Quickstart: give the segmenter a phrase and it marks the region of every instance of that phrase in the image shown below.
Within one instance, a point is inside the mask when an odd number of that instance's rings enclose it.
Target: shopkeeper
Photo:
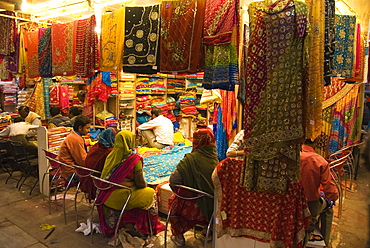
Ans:
[[[27,124],[35,125],[40,126],[42,126],[41,117],[42,116],[40,116],[34,112],[30,111],[28,107],[26,106],[20,106],[18,109],[19,114],[24,120]]]
[[[174,127],[171,120],[168,118],[163,116],[159,108],[152,108],[151,112],[153,119],[146,123],[142,124],[138,126],[139,134],[142,137],[143,141],[141,145],[147,145],[151,147],[162,149],[166,146],[173,145],[174,143]]]

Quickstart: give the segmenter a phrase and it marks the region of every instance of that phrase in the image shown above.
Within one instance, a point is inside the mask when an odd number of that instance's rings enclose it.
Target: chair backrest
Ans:
[[[25,160],[29,161],[29,156],[25,149],[24,145],[21,142],[17,141],[10,141],[14,158],[17,161],[21,160]]]
[[[85,177],[89,177],[91,175],[95,174],[97,176],[101,174],[101,172],[96,170],[81,166],[75,165],[73,165],[73,169],[74,168],[77,175],[81,178]]]
[[[351,155],[351,153],[348,153],[340,157],[334,159],[330,162],[329,163],[329,168],[332,169],[341,169],[347,162],[348,164],[348,160]]]
[[[57,156],[58,155],[54,153],[45,149],[41,149],[44,151],[45,155],[45,156],[49,161],[50,166],[54,169],[60,168],[60,164],[59,163],[54,161],[55,160],[51,160],[51,159],[55,159],[56,161]]]
[[[7,156],[12,156],[13,154],[12,148],[11,146],[11,142],[9,140],[1,139],[0,140],[0,153],[5,154],[9,155]]]
[[[66,164],[56,159],[46,155],[46,157],[49,161],[51,165],[53,161],[53,165],[57,166],[55,167],[52,168],[58,168],[62,166],[65,166],[73,169],[73,166],[68,164]]]
[[[187,186],[183,185],[171,185],[170,183],[170,186],[174,194],[178,197],[184,200],[195,200],[204,197],[214,198],[214,196],[206,192]]]
[[[119,184],[113,182],[97,177],[93,175],[91,175],[91,177],[95,186],[98,189],[96,190],[103,191],[108,190],[115,186],[119,188],[126,189],[130,191],[130,197],[132,192],[132,191],[129,187]]]

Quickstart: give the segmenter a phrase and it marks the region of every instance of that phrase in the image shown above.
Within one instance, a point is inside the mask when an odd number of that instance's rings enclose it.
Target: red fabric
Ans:
[[[208,128],[204,128],[206,129],[200,129],[197,131],[193,133],[193,147],[192,152],[200,147],[207,145],[215,145],[215,138],[213,132],[213,131]]]
[[[205,225],[208,223],[203,215],[200,210],[195,200],[191,201],[192,200],[184,200],[179,198],[173,195],[169,198],[168,205],[169,209],[172,204],[171,216],[177,216],[169,218],[171,225],[171,229],[172,235],[177,236],[183,234],[189,230],[197,224],[201,225]]]
[[[28,74],[30,78],[35,78],[40,76],[39,69],[38,47],[38,46],[38,30],[34,31],[25,33],[25,47],[27,52],[26,54],[27,62]]]
[[[300,156],[301,168],[301,180],[303,185],[305,196],[308,201],[314,201],[320,199],[320,185],[322,185],[326,197],[333,201],[338,200],[338,192],[336,186],[332,180],[328,163],[323,157],[316,153],[312,147],[303,144],[302,149]]]
[[[246,237],[263,242],[270,243],[270,247],[302,247],[305,234],[305,230],[308,226],[308,218],[309,214],[306,200],[305,200],[302,186],[298,183],[291,181],[288,182],[286,194],[268,193],[263,192],[247,191],[241,184],[240,176],[243,170],[243,160],[227,158],[219,163],[211,177],[215,186],[215,193],[218,199],[218,209],[216,213],[216,225],[217,236],[220,237],[224,234],[228,234],[234,237]]]
[[[340,80],[337,78],[331,78],[331,84],[323,88],[323,101],[329,99],[338,93],[346,84],[345,82]]]

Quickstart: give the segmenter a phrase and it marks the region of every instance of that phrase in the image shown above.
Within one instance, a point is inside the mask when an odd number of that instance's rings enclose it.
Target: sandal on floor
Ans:
[[[171,240],[177,245],[175,246],[181,247],[185,245],[185,240],[183,236],[181,235],[177,236],[171,235]]]
[[[320,235],[315,234],[311,234],[309,241],[320,241],[324,240],[322,236]]]

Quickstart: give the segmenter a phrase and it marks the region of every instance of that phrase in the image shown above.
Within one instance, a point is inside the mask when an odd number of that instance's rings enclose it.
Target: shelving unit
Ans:
[[[116,106],[116,110],[118,122],[118,128],[121,130],[127,130],[133,132],[135,135],[136,125],[136,90],[135,86],[136,74],[130,73],[125,73],[121,71],[118,75],[118,98]]]
[[[1,107],[4,112],[15,112],[17,107],[17,93],[18,87],[15,81],[5,81],[0,83],[0,101]]]

